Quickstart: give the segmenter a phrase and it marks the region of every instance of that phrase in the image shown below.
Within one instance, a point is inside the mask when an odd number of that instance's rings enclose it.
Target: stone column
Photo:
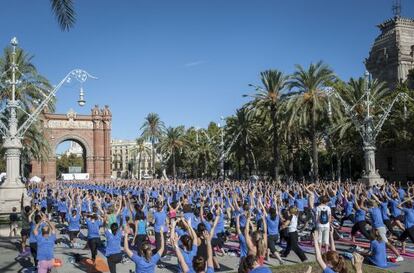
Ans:
[[[102,118],[104,122],[103,127],[104,145],[103,150],[104,148],[104,178],[110,178],[111,176],[111,125],[112,115],[111,113],[108,105],[105,105],[104,109],[102,111]]]

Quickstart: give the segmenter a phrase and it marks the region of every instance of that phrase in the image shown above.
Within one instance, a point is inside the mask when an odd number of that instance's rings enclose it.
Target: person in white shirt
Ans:
[[[292,249],[295,253],[300,259],[303,262],[307,261],[307,258],[305,254],[298,244],[298,234],[297,230],[298,220],[298,209],[295,207],[290,207],[289,210],[288,215],[288,219],[285,219],[284,225],[288,226],[287,227],[288,232],[287,241],[287,245],[285,250],[282,254],[281,257],[287,257]]]
[[[331,210],[329,206],[326,204],[328,204],[330,200],[328,196],[322,196],[320,199],[320,203],[318,207],[317,205],[316,212],[316,226],[319,236],[319,243],[322,253],[322,247],[325,246],[326,253],[329,249],[329,236],[331,217]]]

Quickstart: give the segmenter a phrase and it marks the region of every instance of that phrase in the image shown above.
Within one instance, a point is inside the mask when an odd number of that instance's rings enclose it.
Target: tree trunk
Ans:
[[[290,176],[293,176],[294,172],[294,157],[292,144],[289,136],[288,143],[289,141],[288,150],[288,159],[289,163],[288,168],[288,172]]]
[[[139,153],[138,162],[138,179],[141,180],[141,153]]]
[[[278,121],[277,123],[276,109],[274,105],[271,106],[271,111],[273,127],[273,154],[274,158],[273,167],[274,174],[273,175],[275,181],[279,181],[279,165],[280,159],[279,148],[279,144],[277,127]]]
[[[312,135],[312,148],[313,174],[313,178],[315,182],[319,177],[318,168],[318,150],[317,143],[316,124],[316,107],[314,104],[312,107],[312,117],[311,115],[312,123],[311,133]]]
[[[172,152],[173,168],[173,180],[176,180],[176,167],[175,156],[175,152],[174,148]]]
[[[340,183],[341,179],[341,168],[342,170],[341,161],[341,157],[338,153],[337,158],[337,179]]]
[[[155,150],[154,145],[155,143],[153,138],[152,137],[151,142],[152,148],[151,146],[152,152],[152,157],[151,155],[152,163],[152,177],[155,178]]]

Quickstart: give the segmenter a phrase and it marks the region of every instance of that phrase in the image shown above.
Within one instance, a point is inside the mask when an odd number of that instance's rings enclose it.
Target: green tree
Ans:
[[[50,0],[51,6],[52,11],[57,20],[60,27],[63,31],[67,31],[74,26],[74,25],[76,21],[76,12],[75,12],[73,0]]]
[[[161,139],[160,144],[160,148],[161,152],[167,155],[172,158],[173,176],[174,180],[175,180],[177,175],[176,168],[176,155],[178,151],[186,145],[185,134],[184,126],[180,126],[176,127],[168,127],[165,132],[165,134]]]
[[[141,138],[137,138],[136,141],[136,146],[132,149],[131,153],[132,152],[134,158],[133,163],[135,163],[135,160],[137,156],[138,158],[137,167],[139,168],[136,170],[138,174],[138,178],[140,181],[141,177],[141,165],[142,157],[143,155],[147,155],[150,156],[151,154],[151,149],[146,145],[145,144],[145,139]]]
[[[296,70],[291,77],[289,84],[291,90],[298,92],[298,94],[291,97],[292,117],[300,116],[299,121],[304,125],[308,127],[310,131],[310,135],[312,146],[312,153],[313,175],[314,179],[317,179],[319,175],[318,154],[318,141],[323,128],[318,128],[318,123],[324,118],[326,118],[326,113],[327,97],[324,88],[331,83],[332,83],[335,78],[333,71],[327,65],[322,62],[319,62],[315,64],[311,63],[309,67],[306,71],[301,65],[296,65]]]
[[[149,113],[145,119],[144,123],[141,127],[142,132],[141,137],[148,139],[151,143],[152,157],[151,155],[152,162],[151,167],[152,165],[152,175],[155,175],[155,153],[156,151],[155,146],[162,136],[165,127],[158,114],[154,113]]]
[[[279,179],[280,156],[279,141],[279,124],[278,111],[282,103],[282,92],[287,84],[288,77],[281,72],[276,70],[268,70],[260,73],[262,83],[263,87],[255,86],[256,92],[253,96],[254,99],[252,103],[253,109],[257,114],[263,118],[269,118],[271,122],[271,128],[263,128],[267,131],[270,131],[273,148],[273,164],[272,168],[273,172],[273,177],[277,182]],[[269,123],[261,123],[265,125]]]
[[[255,170],[257,165],[255,155],[253,151],[254,142],[255,142],[257,138],[258,124],[253,115],[249,111],[246,107],[242,107],[236,111],[236,115],[226,118],[226,140],[227,146],[232,156],[236,159],[239,170],[239,176],[240,178],[243,174],[244,167],[242,165],[242,161],[243,159],[246,166],[247,164],[249,175]]]
[[[27,118],[27,113],[33,112],[41,101],[51,92],[52,86],[44,76],[40,75],[32,61],[33,57],[20,48],[16,48],[15,60],[18,70],[16,74],[16,78],[19,82],[16,88],[16,98],[19,102],[21,111],[17,112],[18,121],[21,125]],[[22,151],[22,161],[25,162],[31,159],[42,161],[47,159],[50,153],[50,148],[48,143],[43,134],[40,122],[35,122],[27,131],[22,141],[24,147]],[[5,83],[4,79],[12,79],[11,70],[13,56],[13,52],[10,46],[4,50],[4,54],[0,58],[0,75],[3,75],[3,81],[0,81],[0,103],[5,105],[12,94],[11,86]],[[0,116],[0,120],[8,127],[8,121],[9,113],[7,112]],[[55,101],[51,100],[47,107],[49,111],[54,111]],[[4,152],[4,148],[0,152]]]

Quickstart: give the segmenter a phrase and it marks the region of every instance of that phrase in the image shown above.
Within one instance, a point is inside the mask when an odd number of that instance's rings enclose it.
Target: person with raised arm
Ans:
[[[139,256],[131,251],[129,247],[128,236],[126,235],[130,233],[130,230],[128,226],[125,227],[124,246],[124,251],[132,260],[135,264],[135,273],[154,273],[157,264],[160,259],[162,254],[164,251],[164,237],[163,232],[164,228],[162,227],[160,230],[161,235],[160,238],[161,242],[160,247],[157,252],[153,256],[152,252],[152,248],[149,242],[144,242],[139,250],[141,255]]]
[[[54,262],[54,247],[56,239],[56,230],[54,224],[50,222],[47,218],[45,214],[42,214],[42,221],[36,224],[35,229],[34,227],[33,233],[36,238],[37,244],[37,258],[38,262],[37,271],[39,273],[46,273],[53,268]],[[44,222],[46,225],[42,227],[40,233],[39,231],[40,227]]]
[[[344,258],[336,251],[335,244],[333,238],[333,233],[330,233],[331,243],[331,250],[327,252],[323,255],[321,253],[321,249],[319,245],[319,235],[316,229],[313,234],[313,239],[315,248],[315,252],[316,260],[319,265],[323,271],[323,273],[348,273],[346,266]]]
[[[116,223],[112,223],[109,229],[105,226],[105,235],[107,244],[106,247],[105,254],[110,272],[111,273],[116,273],[116,264],[120,263],[122,260],[121,244],[122,234],[122,230],[123,229],[119,228],[118,223],[114,222]],[[124,235],[127,237],[127,234]]]

